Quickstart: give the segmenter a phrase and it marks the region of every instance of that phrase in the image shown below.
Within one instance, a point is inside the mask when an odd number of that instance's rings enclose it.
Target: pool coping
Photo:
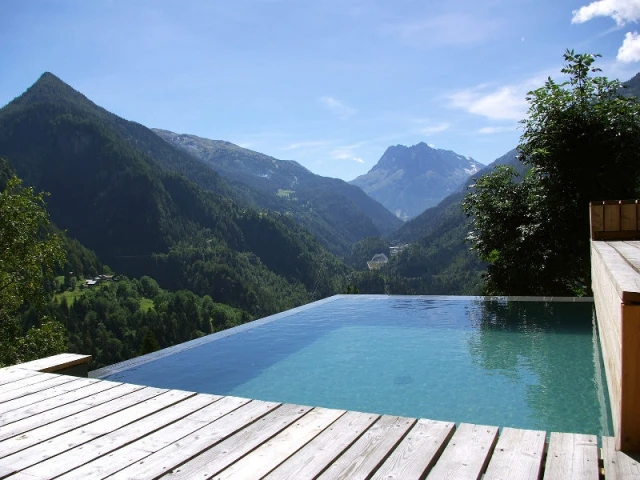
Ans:
[[[186,350],[267,324],[279,319],[343,298],[355,297],[348,294],[338,294],[272,315],[248,322],[244,324],[169,347],[147,354],[94,370],[87,375],[91,378],[103,378]],[[519,296],[462,296],[440,295],[357,295],[371,299],[422,299],[451,301],[460,300],[495,301],[508,301],[512,302],[527,301],[581,303],[593,303],[593,297],[553,297]]]

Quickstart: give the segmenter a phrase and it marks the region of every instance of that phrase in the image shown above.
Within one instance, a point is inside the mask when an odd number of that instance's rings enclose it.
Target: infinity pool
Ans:
[[[474,297],[415,297],[354,295],[338,296],[104,369],[96,372],[102,379],[265,400],[450,421],[604,435],[611,435],[609,407],[591,301],[540,301],[493,299]]]

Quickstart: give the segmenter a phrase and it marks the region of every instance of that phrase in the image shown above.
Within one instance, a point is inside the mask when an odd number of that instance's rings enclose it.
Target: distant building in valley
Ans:
[[[372,259],[372,260],[367,262],[367,264],[370,270],[380,269],[383,266],[388,262],[388,258],[385,254],[381,253],[379,254],[375,254]]]

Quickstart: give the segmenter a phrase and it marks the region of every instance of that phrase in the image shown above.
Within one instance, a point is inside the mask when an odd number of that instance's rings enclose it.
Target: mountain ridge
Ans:
[[[23,94],[0,110],[0,156],[4,156],[26,184],[51,193],[47,200],[47,208],[54,223],[97,253],[101,261],[129,276],[152,275],[167,289],[190,289],[201,295],[209,294],[220,302],[236,306],[257,315],[273,313],[337,291],[347,268],[319,245],[311,235],[283,215],[262,212],[236,203],[226,182],[208,166],[173,147],[142,125],[122,119],[98,106],[53,75],[45,74]]]
[[[212,168],[235,187],[244,191],[258,207],[277,211],[289,215],[315,235],[324,246],[334,253],[345,255],[352,243],[366,237],[389,234],[403,223],[382,205],[359,188],[341,180],[317,175],[293,160],[282,160],[244,148],[223,140],[213,140],[189,134],[180,134],[156,128],[154,132],[161,138]]]
[[[400,218],[407,220],[418,215],[427,208],[434,206],[449,194],[461,188],[467,178],[485,166],[471,158],[460,155],[450,150],[435,149],[422,142],[412,146],[397,145],[388,147],[380,159],[369,172],[354,179],[350,183],[358,186]]]

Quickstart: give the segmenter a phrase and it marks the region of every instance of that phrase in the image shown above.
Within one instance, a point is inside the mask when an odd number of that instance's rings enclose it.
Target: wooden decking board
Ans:
[[[451,422],[445,422],[423,419],[419,419],[417,423],[410,429],[408,433],[371,478],[375,480],[391,479],[421,479],[435,463],[455,429],[455,424]]]
[[[20,451],[55,438],[90,424],[97,419],[101,419],[127,408],[154,397],[165,391],[148,387],[134,390],[125,395],[116,397],[118,401],[109,401],[91,408],[82,410],[81,412],[38,427],[16,437],[9,438],[0,442],[0,465],[4,465],[3,459]]]
[[[236,432],[216,445],[170,471],[166,477],[173,480],[180,478],[210,478],[270,439],[289,426],[311,410],[311,407],[302,407],[297,405],[287,404],[279,407],[241,430]]]
[[[261,478],[269,473],[309,442],[340,417],[347,412],[343,410],[329,409],[317,407],[312,410],[272,438],[223,471],[215,475],[216,480],[239,480],[249,478]]]
[[[10,467],[18,471],[25,469],[87,442],[118,429],[132,422],[144,418],[153,413],[195,395],[191,392],[186,392],[175,390],[169,390],[105,417],[87,424],[83,427],[74,429],[60,435],[17,452],[0,460],[0,465]]]
[[[113,478],[124,479],[157,478],[195,457],[243,429],[257,421],[275,409],[279,409],[281,404],[272,402],[253,401],[235,410],[216,421],[203,427],[158,451],[118,472]],[[295,409],[300,410],[304,413],[310,408],[300,408],[295,405]]]
[[[52,378],[48,378],[41,382],[23,386],[10,391],[0,393],[0,412],[7,412],[13,409],[18,402],[23,405],[27,405],[32,402],[34,395],[51,394],[51,392],[46,392],[52,388],[74,382],[75,377],[68,377],[64,375],[58,375]]]
[[[0,402],[13,399],[22,394],[30,393],[33,391],[37,391],[39,388],[44,389],[53,382],[65,383],[74,379],[73,377],[64,376],[52,374],[43,374],[41,375],[35,375],[20,379],[3,385],[0,395]],[[44,386],[40,387],[40,383],[44,383]]]
[[[615,450],[615,438],[611,437],[602,437],[602,449],[604,464],[605,480],[635,480],[640,479],[640,454],[629,454]]]
[[[112,388],[119,384],[111,382],[98,382],[87,383],[79,381],[79,388],[73,389],[60,394],[46,398],[40,400],[6,412],[0,412],[0,433],[5,425],[29,418],[49,410],[55,409],[78,400]],[[77,382],[73,382],[75,387]],[[68,386],[68,383],[63,386]]]
[[[483,480],[538,480],[541,470],[546,438],[546,431],[521,430],[505,427],[502,432],[497,443]]]
[[[371,414],[349,411],[342,416],[296,453],[267,476],[264,480],[294,480],[314,478],[321,473],[371,426],[380,416],[375,414]]]
[[[48,408],[47,404],[42,405],[43,411],[34,410],[32,414],[28,416],[29,410],[25,412],[15,410],[7,413],[7,424],[0,427],[0,441],[48,425],[60,420],[70,417],[69,422],[80,422],[73,416],[107,403],[144,388],[140,386],[125,384],[100,391],[97,387],[89,386],[93,392],[88,392],[88,396],[82,396],[70,402],[66,402],[56,408]],[[96,414],[90,415],[86,422],[105,411],[101,410]],[[58,427],[65,424],[57,423]],[[67,429],[74,428],[67,425]]]
[[[640,246],[640,242],[636,241],[612,241],[607,243],[617,251],[630,265],[633,269],[640,273],[640,248],[637,248]]]
[[[498,438],[498,427],[487,426],[462,423],[457,429],[434,468],[429,472],[428,480],[479,480],[485,470],[491,454]]]
[[[599,465],[597,438],[592,435],[552,433],[545,458],[545,432],[505,428],[500,435],[495,427],[462,424],[456,429],[452,423],[274,403],[233,397],[225,397],[96,380],[64,378],[54,375],[10,368],[0,370],[0,477],[15,480],[133,478],[263,478],[278,480],[316,478],[329,479],[409,479],[414,478],[496,480],[540,479],[544,471],[544,480],[566,479],[617,480],[640,479],[640,456],[615,451],[615,439],[603,437],[603,468]]]
[[[205,395],[195,395],[176,403],[172,404],[161,410],[153,413],[136,422],[130,423],[112,432],[84,443],[55,457],[51,458],[26,469],[23,473],[40,477],[56,477],[81,466],[93,460],[125,446],[187,416],[192,412],[200,410],[213,402],[218,398]]]
[[[76,379],[71,381],[29,394],[0,404],[0,424],[2,426],[5,414],[11,411],[25,408],[31,405],[43,402],[50,399],[87,386],[91,384],[100,383],[95,381],[88,383],[82,379]]]
[[[62,353],[57,355],[51,356],[17,365],[18,368],[31,370],[41,372],[53,372],[61,370],[85,363],[88,363],[92,360],[90,355],[84,355],[69,353]]]
[[[599,480],[599,453],[597,439],[595,435],[576,434],[551,432],[546,458],[544,480]]]
[[[39,375],[38,372],[31,371],[27,370],[18,369],[14,367],[9,367],[5,368],[0,368],[0,387],[4,391],[8,388],[10,383],[14,382],[21,379],[31,377],[35,377]]]
[[[248,403],[251,400],[237,397],[224,397],[212,404],[184,418],[164,427],[121,448],[67,473],[59,477],[60,480],[81,480],[89,478],[95,480],[106,478],[162,449],[209,424]]]
[[[393,449],[402,439],[417,420],[413,418],[397,417],[384,415],[375,423],[345,452],[317,478],[324,479],[337,479],[352,480],[367,479],[388,456]]]

